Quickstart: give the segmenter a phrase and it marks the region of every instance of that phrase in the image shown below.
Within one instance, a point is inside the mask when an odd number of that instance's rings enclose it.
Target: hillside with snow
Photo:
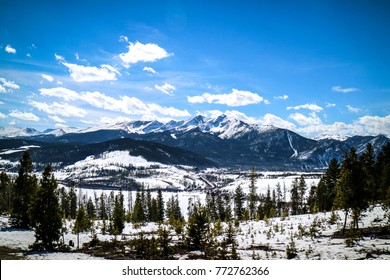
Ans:
[[[351,245],[343,239],[334,234],[341,229],[343,213],[336,211],[336,220],[331,222],[331,213],[308,214],[281,218],[273,218],[266,221],[254,221],[242,222],[236,230],[237,251],[241,259],[245,260],[256,259],[270,260],[287,259],[286,248],[293,239],[296,255],[293,259],[306,260],[352,260],[365,259],[390,260],[390,244],[387,237],[376,234],[369,234],[358,240],[354,240]],[[28,248],[34,241],[34,232],[29,230],[20,231],[9,228],[7,216],[0,216],[0,244],[14,249],[20,252],[15,255],[29,259],[54,259],[61,260],[74,259],[102,259],[102,257],[93,256],[93,251],[84,250],[82,254],[73,248],[70,253],[40,253],[28,252]],[[360,223],[360,227],[372,227],[389,226],[389,214],[383,210],[381,206],[377,205],[364,212],[364,217]],[[158,228],[157,224],[152,223],[136,228],[133,224],[127,223],[123,232],[117,239],[120,243],[135,238],[142,232],[148,238],[155,236]],[[77,245],[77,235],[71,232],[73,221],[67,221],[68,230],[63,239],[67,245],[71,241]],[[113,236],[101,233],[102,221],[95,221],[95,225],[98,239],[102,241],[113,240]],[[177,254],[174,258],[183,259],[193,258],[197,255],[201,256],[201,252],[196,251],[183,254]],[[79,239],[81,244],[91,241],[91,233],[81,233]],[[180,237],[176,235],[173,229],[169,229],[173,244],[178,241]],[[122,256],[121,259],[126,259],[127,253],[123,251],[116,254]],[[226,231],[227,225],[223,223],[222,228]],[[224,233],[216,238],[222,240]],[[108,252],[106,257],[111,258]]]

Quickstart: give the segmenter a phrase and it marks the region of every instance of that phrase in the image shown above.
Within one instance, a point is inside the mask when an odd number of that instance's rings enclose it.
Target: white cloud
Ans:
[[[128,37],[126,36],[121,35],[119,39],[120,42],[128,42]]]
[[[173,91],[177,90],[176,89],[176,87],[170,84],[166,83],[165,82],[162,86],[156,85],[155,84],[155,89],[156,89],[161,92],[168,95],[173,96]]]
[[[156,70],[155,70],[151,67],[145,67],[144,66],[143,71],[155,74],[157,74]]]
[[[153,114],[157,113],[158,114],[165,116],[177,118],[188,117],[192,115],[186,110],[183,110],[177,109],[173,107],[163,107],[159,105],[154,103],[149,103],[151,104],[147,104],[148,107]]]
[[[322,134],[335,135],[347,136],[358,135],[376,135],[383,134],[390,138],[390,115],[382,117],[376,116],[363,116],[356,120],[351,123],[337,122],[332,123],[334,124],[326,124],[310,125],[305,127],[299,128],[295,131],[310,136],[317,136]]]
[[[148,115],[153,116],[156,114],[177,118],[186,117],[191,116],[187,110],[181,110],[171,107],[163,107],[157,104],[153,103],[145,103],[138,98],[126,96],[122,96],[118,99],[111,97],[99,92],[83,92],[80,98],[85,101],[89,104],[95,107],[100,108],[107,110],[121,112],[130,115]]]
[[[132,121],[132,119],[124,117],[108,118],[110,117],[101,117],[99,121],[100,124],[112,124],[122,122],[128,122]]]
[[[117,75],[120,74],[118,70],[111,66],[106,64],[101,65],[100,68],[93,66],[84,66],[70,63],[62,62],[62,64],[68,68],[71,76],[76,82],[87,82],[98,81],[113,80],[117,80]]]
[[[65,123],[66,121],[57,116],[50,116],[49,114],[49,118],[58,123]]]
[[[20,89],[20,86],[15,83],[16,82],[6,80],[5,78],[0,78],[0,93],[12,92],[14,90]]]
[[[167,51],[156,44],[151,43],[143,44],[137,41],[136,43],[129,42],[128,51],[127,53],[122,53],[118,56],[122,61],[125,67],[127,68],[131,65],[141,61],[144,62],[152,62],[171,56]]]
[[[337,105],[333,103],[326,103],[326,107],[329,108],[334,107]]]
[[[285,100],[289,99],[288,98],[288,95],[283,95],[281,96],[274,96],[274,99]]]
[[[10,114],[9,112],[9,116],[13,117],[14,118],[25,120],[32,121],[39,121],[39,117],[38,117],[32,113],[25,112],[21,112],[17,110],[12,110]]]
[[[40,75],[43,77],[41,78],[43,78],[50,82],[54,81],[54,78],[52,76],[45,74]]]
[[[138,98],[126,96],[122,96],[119,98],[113,98],[97,91],[91,92],[83,92],[79,93],[75,91],[60,87],[47,89],[40,89],[40,94],[44,96],[58,97],[66,101],[83,101],[94,107],[106,110],[124,113],[128,115],[139,115],[143,116],[145,115],[152,116],[148,119],[157,118],[155,114],[177,118],[186,117],[191,116],[187,110],[181,110],[171,107],[163,107],[154,103],[145,103]],[[32,101],[31,105],[51,115],[56,115],[67,116],[63,113],[57,112],[55,109],[51,110],[49,104]],[[72,106],[73,116],[85,116],[86,112],[83,110]],[[61,104],[54,102],[53,104],[56,109],[60,109],[60,105],[64,107],[72,107],[66,103]]]
[[[262,125],[271,125],[276,127],[283,128],[291,130],[295,130],[296,128],[296,126],[292,123],[281,118],[275,115],[268,113],[267,112],[260,120]]]
[[[11,45],[9,44],[5,47],[5,51],[8,53],[16,54],[14,53],[16,53],[16,49],[11,47]]]
[[[287,107],[287,110],[294,110],[307,109],[315,112],[319,112],[323,110],[323,108],[315,104],[309,104],[307,103],[302,105],[296,106],[291,106]]]
[[[55,97],[60,98],[66,101],[70,101],[79,100],[80,98],[79,94],[75,91],[65,88],[61,87],[57,87],[55,88],[43,88],[39,89],[41,95],[46,96]]]
[[[60,55],[55,54],[55,58],[56,60],[61,62],[65,61],[64,57]]]
[[[8,118],[6,117],[8,116],[0,112],[0,119]]]
[[[354,113],[358,113],[362,110],[360,108],[354,107],[350,105],[348,105],[346,106],[349,111],[349,112]]]
[[[343,88],[340,86],[334,86],[331,88],[333,92],[346,93],[359,91],[359,89],[357,88]]]
[[[231,107],[238,106],[243,106],[251,104],[257,104],[263,101],[267,104],[269,102],[263,98],[256,93],[253,93],[249,91],[245,91],[234,89],[232,89],[232,92],[228,94],[213,94],[205,93],[200,96],[192,96],[187,97],[188,102],[193,103],[209,103],[224,104]]]
[[[321,119],[317,116],[315,112],[310,113],[312,114],[308,114],[311,116],[306,116],[302,114],[298,113],[291,114],[289,117],[299,124],[301,126],[318,125],[322,124],[322,123]]]
[[[88,114],[87,113],[86,111],[80,108],[70,105],[67,103],[61,103],[55,102],[50,104],[41,102],[31,101],[30,100],[30,105],[50,115],[59,115],[65,117],[84,117]]]
[[[363,126],[366,133],[366,134],[371,135],[385,134],[388,137],[390,137],[390,115],[388,115],[383,117],[375,116],[364,116],[359,118],[357,122],[357,124]]]

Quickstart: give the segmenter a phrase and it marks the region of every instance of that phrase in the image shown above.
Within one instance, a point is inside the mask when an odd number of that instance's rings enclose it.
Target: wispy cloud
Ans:
[[[43,76],[41,77],[50,82],[54,81],[54,78],[52,76],[45,74],[40,75]]]
[[[75,91],[62,87],[58,87],[54,88],[43,88],[39,89],[41,95],[43,96],[47,96],[60,98],[66,101],[70,101],[79,100],[80,98],[79,94]]]
[[[110,80],[117,80],[117,75],[120,75],[120,72],[116,68],[112,66],[107,64],[103,64],[99,67],[93,66],[85,66],[66,62],[65,58],[63,56],[55,54],[55,58],[63,65],[68,68],[70,75],[74,81],[79,82],[96,82]],[[77,52],[76,54],[76,58],[79,58]]]
[[[334,103],[328,103],[330,102],[326,103],[326,107],[329,108],[335,107],[337,105]]]
[[[322,123],[321,119],[317,116],[315,112],[313,112],[308,115],[310,116],[306,116],[302,114],[298,113],[291,114],[289,117],[299,124],[301,126],[315,125],[319,125]]]
[[[137,41],[136,43],[130,42],[128,48],[128,52],[119,54],[119,58],[122,60],[123,64],[127,69],[131,64],[135,64],[140,61],[145,62],[152,62],[174,55],[167,52],[167,51],[156,44],[151,43],[143,44]]]
[[[65,117],[85,117],[88,113],[83,109],[76,107],[67,103],[57,103],[59,102],[47,103],[34,101],[30,101],[30,105],[36,108],[40,111],[44,112],[50,115],[59,115]]]
[[[360,90],[357,88],[342,88],[342,87],[338,85],[339,86],[334,86],[331,88],[333,92],[344,93],[355,92]]]
[[[287,107],[287,110],[296,110],[305,109],[310,110],[315,112],[319,112],[323,110],[323,108],[315,104],[311,104],[307,103],[306,104],[295,106],[291,106]]]
[[[66,121],[57,116],[53,116],[49,115],[49,118],[54,121],[58,123],[65,123]]]
[[[350,105],[348,105],[346,106],[349,111],[350,112],[354,113],[358,113],[362,110],[360,108],[354,107]]]
[[[16,53],[16,49],[14,48],[9,44],[5,47],[5,51],[8,53],[16,54],[14,53]]]
[[[157,71],[151,67],[145,67],[144,66],[143,71],[148,72],[153,74],[157,74]]]
[[[16,84],[16,83],[12,81],[8,81],[8,80],[4,78],[0,78],[0,93],[12,92],[14,90],[20,89],[20,86]]]
[[[117,75],[120,75],[119,71],[110,65],[104,64],[99,67],[93,66],[86,66],[63,62],[62,64],[68,68],[71,76],[76,82],[88,82],[112,80],[117,80]]]
[[[236,89],[232,89],[232,92],[227,94],[215,94],[205,93],[199,96],[188,96],[187,98],[188,102],[193,103],[208,103],[223,104],[232,107],[239,106],[243,106],[251,104],[257,104],[261,102],[268,104],[268,100],[266,100],[261,96],[256,93],[253,93],[249,91],[238,90]]]
[[[7,118],[7,115],[4,114],[0,112],[0,119],[4,119]]]
[[[174,91],[176,90],[176,87],[170,84],[166,83],[164,83],[164,84],[160,86],[161,85],[155,85],[155,89],[156,89],[161,92],[168,95],[172,96],[174,95],[173,92]]]
[[[88,91],[79,93],[69,89],[61,87],[45,89],[39,89],[41,95],[60,98],[66,101],[82,101],[94,107],[110,111],[120,112],[129,115],[148,115],[150,116],[156,114],[177,118],[186,117],[191,116],[187,110],[181,110],[171,107],[164,107],[154,103],[145,103],[138,98],[126,96],[122,96],[118,99],[97,91],[91,92]],[[37,102],[33,102],[33,106],[52,115],[59,115],[64,116],[63,114],[50,110],[48,104],[44,104]],[[86,113],[85,110],[83,115],[83,117]]]
[[[9,114],[11,117],[23,120],[32,121],[39,121],[40,119],[40,118],[32,113],[26,112],[21,112],[17,110],[12,110]]]
[[[274,99],[283,100],[287,100],[288,99],[288,95],[282,95],[280,96],[274,96]]]

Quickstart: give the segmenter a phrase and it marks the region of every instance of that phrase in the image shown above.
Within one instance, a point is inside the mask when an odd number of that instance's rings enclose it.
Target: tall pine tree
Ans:
[[[245,198],[246,197],[241,186],[239,184],[236,188],[234,195],[234,212],[236,219],[240,221],[243,219],[245,210],[244,206]]]
[[[54,251],[57,247],[60,239],[62,226],[62,212],[60,207],[57,186],[57,182],[53,174],[52,166],[48,165],[44,170],[42,176],[38,189],[36,198],[31,209],[31,219],[35,233],[36,240],[33,247],[49,251]]]
[[[31,227],[30,208],[35,197],[37,189],[37,181],[36,176],[32,174],[33,170],[33,165],[28,151],[25,151],[22,156],[20,162],[20,166],[19,170],[18,175],[15,181],[15,185],[13,195],[13,206],[11,214],[11,222],[12,226],[25,229],[29,229]]]
[[[256,175],[257,177],[254,167],[251,172],[250,179],[249,192],[248,199],[248,203],[249,217],[251,220],[255,219],[256,209],[258,198],[256,191]]]

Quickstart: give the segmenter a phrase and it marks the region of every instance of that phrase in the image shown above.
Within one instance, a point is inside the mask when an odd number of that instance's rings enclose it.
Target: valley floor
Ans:
[[[343,212],[334,212],[338,218],[334,223],[330,223],[331,213],[308,214],[281,218],[274,218],[267,221],[255,221],[241,222],[240,226],[236,228],[236,240],[238,244],[237,251],[241,259],[287,259],[286,248],[292,246],[292,239],[295,245],[294,259],[313,260],[347,260],[367,259],[390,260],[390,254],[389,213],[379,205],[370,208],[365,212],[360,224],[360,228],[371,228],[371,234],[367,232],[363,238],[354,240],[334,237],[335,233],[342,229]],[[28,247],[35,241],[34,232],[30,230],[23,230],[11,229],[8,225],[8,217],[0,216],[0,243],[2,247],[0,253],[5,252],[2,259],[41,259],[45,260],[52,259],[60,260],[97,259],[101,258],[78,252],[74,249],[77,245],[77,236],[71,232],[73,221],[67,221],[68,232],[64,236],[64,241],[67,245],[71,240],[75,245],[71,253],[39,253],[29,252]],[[138,233],[143,232],[150,237],[158,230],[158,224],[150,223],[135,229],[131,223],[127,223],[121,236],[117,240],[128,240],[135,237]],[[97,221],[94,225],[98,228],[97,233],[98,240],[111,241],[114,237],[110,235],[103,235],[100,230],[101,222]],[[91,233],[81,233],[79,237],[80,249],[85,242],[91,241]],[[187,259],[191,256],[202,255],[202,252],[193,252],[174,256],[179,259]],[[387,234],[382,235],[372,233],[380,227],[387,228]],[[172,242],[178,241],[178,237],[171,231]],[[218,240],[224,237],[218,235]],[[228,226],[223,224],[224,229]]]

